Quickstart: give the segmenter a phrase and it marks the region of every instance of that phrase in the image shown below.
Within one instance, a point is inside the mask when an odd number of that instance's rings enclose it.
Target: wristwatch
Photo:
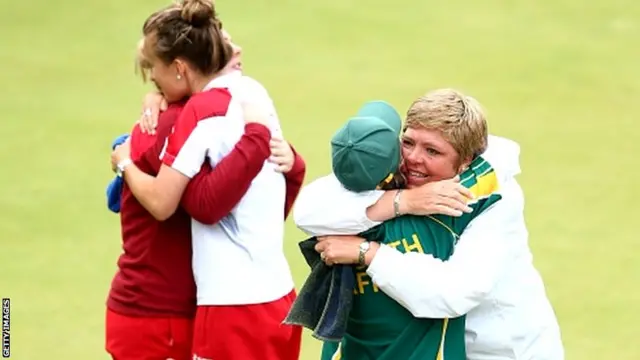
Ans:
[[[395,217],[398,217],[402,215],[400,212],[400,207],[401,195],[403,191],[403,189],[398,189],[400,190],[397,190],[393,200],[393,204],[394,214]]]
[[[133,163],[131,159],[129,158],[128,158],[121,160],[116,166],[116,173],[118,177],[122,177],[124,170],[125,172],[126,167]]]
[[[365,257],[366,253],[370,248],[370,242],[368,241],[363,241],[359,246],[359,251],[358,262],[361,266],[365,265]]]

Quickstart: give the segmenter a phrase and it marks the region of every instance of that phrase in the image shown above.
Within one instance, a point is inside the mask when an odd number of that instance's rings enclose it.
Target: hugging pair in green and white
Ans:
[[[523,214],[524,198],[515,177],[519,172],[519,145],[509,140],[488,135],[486,117],[476,100],[450,88],[426,93],[411,105],[404,125],[393,107],[382,101],[368,102],[331,139],[333,174],[316,180],[303,188],[294,208],[294,218],[298,227],[319,239],[316,249],[327,264],[353,264],[356,285],[346,333],[340,343],[324,343],[322,360],[408,359],[482,360],[487,359],[564,359],[564,353],[558,324],[539,275],[532,265]]]

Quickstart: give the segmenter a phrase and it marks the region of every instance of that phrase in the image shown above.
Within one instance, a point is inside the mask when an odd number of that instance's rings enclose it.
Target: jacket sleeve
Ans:
[[[207,160],[198,174],[189,182],[181,201],[183,207],[192,218],[204,224],[215,224],[230,212],[242,198],[270,155],[270,149],[269,142],[271,137],[269,129],[261,124],[252,123],[245,125],[245,132],[232,151],[225,157],[212,169]]]
[[[514,178],[509,185],[505,184],[503,190],[503,199],[490,207],[471,222],[463,232],[452,256],[446,262],[435,258],[431,255],[413,252],[403,253],[385,245],[380,247],[367,270],[367,272],[380,289],[412,313],[415,317],[426,318],[445,318],[462,316],[481,303],[492,290],[503,274],[508,273],[508,268],[511,260],[517,257],[517,246],[526,241],[527,234],[523,214],[524,200],[521,189]]]
[[[376,203],[384,193],[384,191],[351,192],[343,187],[335,176],[332,174],[318,179],[303,187],[293,209],[293,215],[296,226],[311,236],[334,235],[350,235],[360,233],[381,224],[367,217],[367,208]]]
[[[295,157],[294,158],[294,163],[292,168],[289,172],[285,174],[286,184],[286,197],[285,204],[284,219],[287,218],[293,205],[297,198],[303,183],[306,171],[306,165],[304,160],[300,154],[290,145]]]

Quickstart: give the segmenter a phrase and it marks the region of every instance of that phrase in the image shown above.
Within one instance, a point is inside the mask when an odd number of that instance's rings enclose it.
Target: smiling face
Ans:
[[[407,128],[402,136],[402,150],[403,162],[400,168],[402,173],[405,177],[407,187],[410,188],[419,186],[429,182],[442,180],[452,178],[470,163],[471,158],[461,162],[458,152],[454,148],[442,135],[439,131],[422,128]]]
[[[485,151],[488,136],[486,119],[478,102],[472,98],[452,89],[441,89],[430,92],[414,101],[407,113],[404,132],[401,137],[403,162],[401,166],[401,171],[405,177],[409,188],[419,186],[428,182],[452,178],[465,170],[473,158]]]

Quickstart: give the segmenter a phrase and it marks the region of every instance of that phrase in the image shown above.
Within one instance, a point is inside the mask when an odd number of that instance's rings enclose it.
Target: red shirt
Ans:
[[[171,316],[192,317],[195,311],[196,293],[191,264],[191,217],[203,223],[212,224],[226,216],[241,199],[270,154],[269,142],[270,134],[267,128],[259,124],[246,124],[245,133],[232,151],[212,170],[206,161],[202,170],[189,182],[177,211],[168,219],[162,222],[156,220],[138,201],[125,183],[122,190],[121,207],[121,226],[124,251],[118,261],[119,269],[113,280],[107,303],[108,308],[116,312],[130,316],[158,317]],[[156,176],[161,166],[160,153],[184,104],[172,105],[160,115],[155,135],[143,134],[138,126],[134,127],[131,138],[131,158],[141,171]],[[286,204],[284,218],[288,215],[302,184],[306,168],[304,160],[296,153],[294,167],[286,176],[287,182]]]

